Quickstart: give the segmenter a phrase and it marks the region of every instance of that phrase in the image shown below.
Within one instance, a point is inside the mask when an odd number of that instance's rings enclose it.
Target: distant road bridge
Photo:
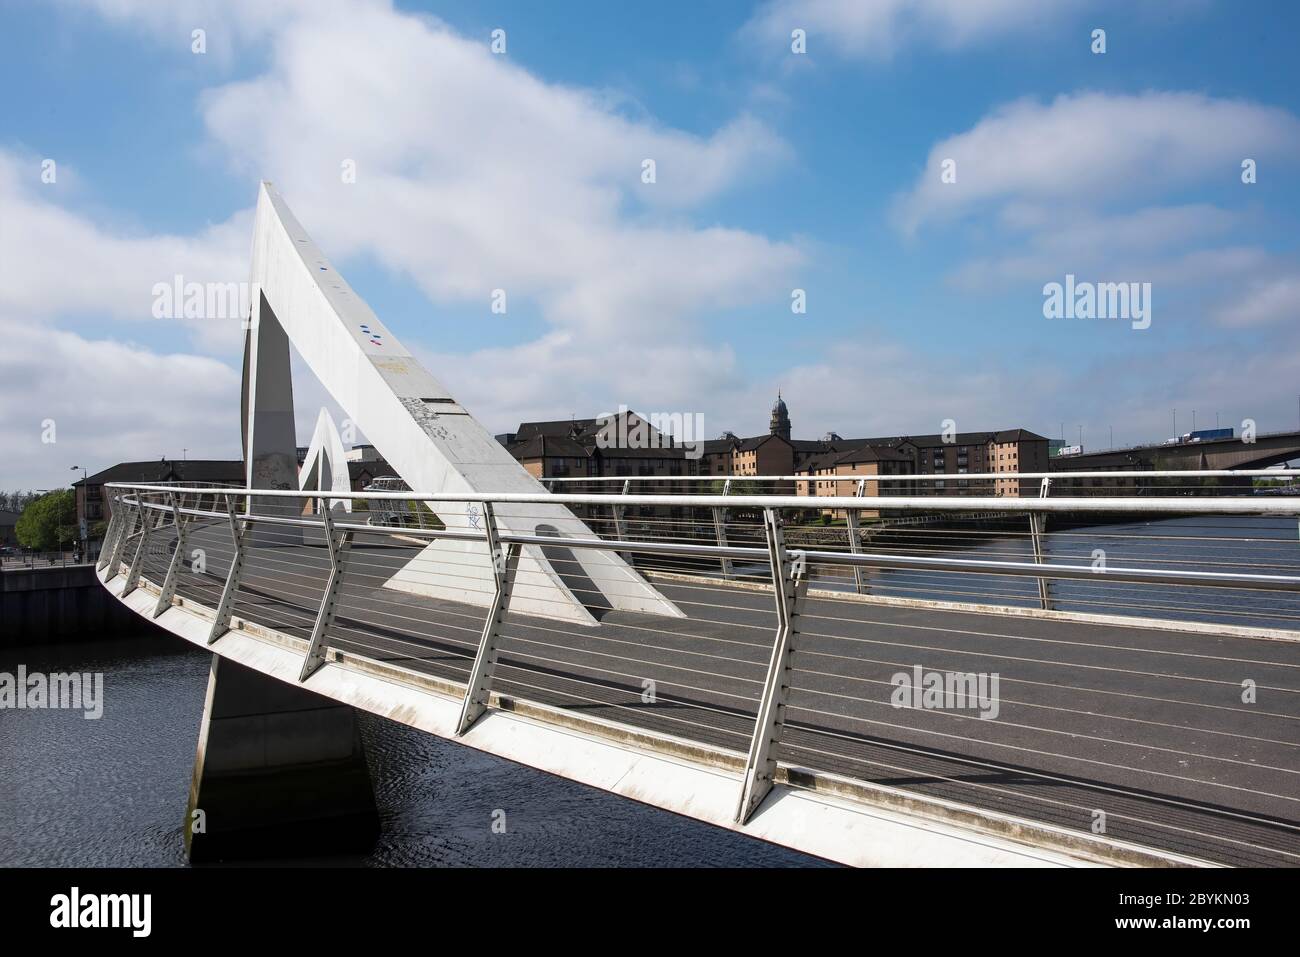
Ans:
[[[247,474],[244,486],[110,485],[111,522],[96,571],[107,590],[130,609],[213,654],[184,834],[192,860],[339,850],[372,842],[379,828],[356,708],[632,799],[848,865],[1296,865],[1300,860],[1300,498],[1289,496],[1059,496],[961,495],[830,496],[550,493],[528,475],[382,325],[318,249],[268,184],[263,186],[255,225],[253,282],[259,290],[247,339],[242,420]],[[289,343],[413,491],[348,491],[329,417],[319,419],[303,474],[297,474]],[[878,512],[951,516],[952,522],[896,529],[869,527]],[[1130,524],[1081,528],[1052,520],[1091,512]],[[996,534],[961,517],[1003,516]]]
[[[1239,437],[1194,442],[1158,444],[1055,457],[1049,462],[1052,471],[1121,471],[1135,469],[1174,470],[1227,470],[1262,469],[1300,459],[1300,432],[1278,432],[1257,435],[1248,442]]]

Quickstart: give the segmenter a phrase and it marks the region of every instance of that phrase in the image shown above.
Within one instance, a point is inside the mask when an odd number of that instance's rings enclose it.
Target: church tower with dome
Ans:
[[[770,433],[788,441],[791,437],[791,425],[787,407],[778,390],[778,397],[771,411],[770,424]]]

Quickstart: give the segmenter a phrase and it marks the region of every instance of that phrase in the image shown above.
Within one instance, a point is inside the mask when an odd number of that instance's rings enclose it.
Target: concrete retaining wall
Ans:
[[[0,647],[42,644],[62,640],[91,640],[99,637],[138,636],[155,628],[151,622],[126,608],[105,590],[99,582],[93,565],[7,570],[0,573]]]

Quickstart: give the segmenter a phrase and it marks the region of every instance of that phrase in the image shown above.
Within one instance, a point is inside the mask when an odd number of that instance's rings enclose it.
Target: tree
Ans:
[[[16,525],[16,537],[20,544],[26,548],[39,551],[47,551],[59,549],[78,538],[75,493],[70,489],[48,493],[32,501],[23,511]]]
[[[759,495],[766,494],[771,490],[771,486],[754,480],[731,478],[729,489],[726,494],[733,495]],[[715,479],[710,486],[710,494],[722,495],[727,487],[725,479]]]
[[[0,491],[0,509],[21,513],[27,505],[39,496],[33,491],[27,491],[16,490],[12,491]]]

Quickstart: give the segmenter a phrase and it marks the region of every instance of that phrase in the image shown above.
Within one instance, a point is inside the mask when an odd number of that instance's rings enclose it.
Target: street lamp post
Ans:
[[[81,544],[78,554],[74,555],[74,561],[84,558],[88,549],[88,524],[84,515],[85,508],[87,501],[85,497],[88,491],[87,481],[88,477],[88,470],[81,466],[75,465],[70,467],[71,471],[82,470],[83,474],[81,497],[82,508],[78,509],[78,530]],[[74,503],[77,498],[74,494]]]

